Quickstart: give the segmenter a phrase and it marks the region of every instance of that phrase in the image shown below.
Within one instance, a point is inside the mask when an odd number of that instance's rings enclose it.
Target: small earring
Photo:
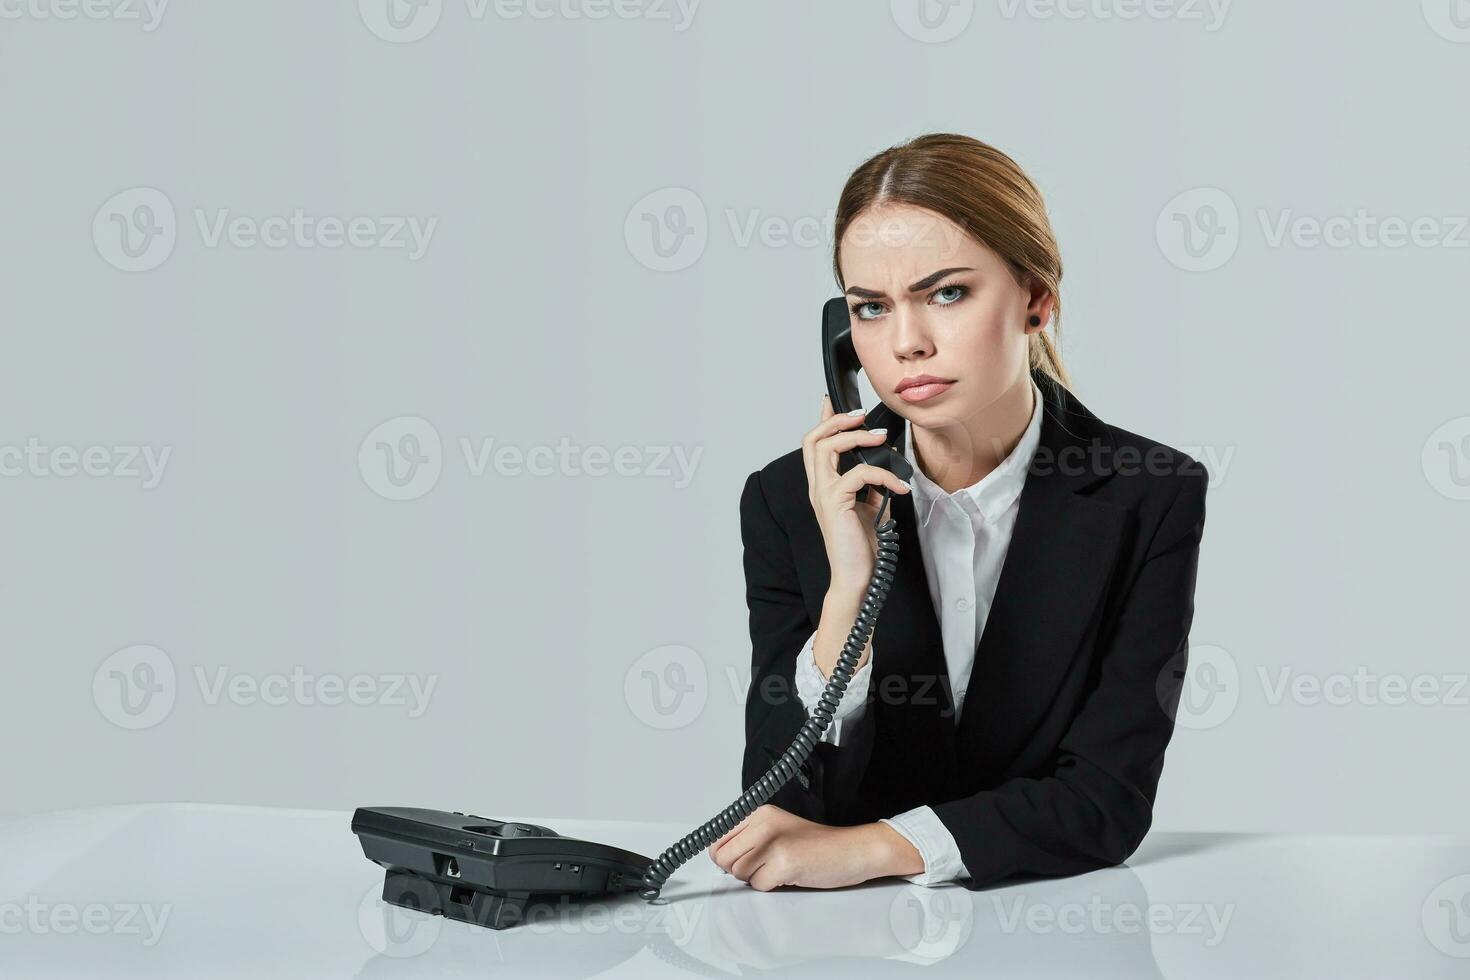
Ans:
[[[1029,319],[1029,325],[1034,326],[1038,326],[1041,322],[1040,317],[1036,315],[1032,315]]]

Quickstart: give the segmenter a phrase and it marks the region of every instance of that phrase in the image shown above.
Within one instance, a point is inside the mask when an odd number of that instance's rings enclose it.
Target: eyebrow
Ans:
[[[928,288],[944,277],[952,273],[966,271],[973,271],[972,267],[953,267],[937,271],[912,284],[908,288],[908,292],[918,292]],[[879,291],[870,290],[856,286],[846,289],[846,294],[852,295],[863,298],[875,299],[882,298],[884,294]]]

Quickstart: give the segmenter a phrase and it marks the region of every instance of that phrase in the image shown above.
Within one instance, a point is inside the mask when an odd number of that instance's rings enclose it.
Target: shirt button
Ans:
[[[958,692],[958,697],[957,699],[959,703],[963,703],[965,699],[966,695],[966,691],[962,690]]]
[[[956,601],[956,608],[962,611],[968,610],[970,606],[970,600],[966,598],[961,598]]]

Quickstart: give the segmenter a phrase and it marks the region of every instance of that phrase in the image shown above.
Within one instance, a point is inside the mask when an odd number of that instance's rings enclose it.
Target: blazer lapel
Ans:
[[[1015,758],[1050,706],[1059,684],[1073,665],[1087,629],[1098,611],[1123,540],[1126,510],[1082,493],[1111,474],[1112,442],[1105,426],[1067,391],[1038,376],[1038,386],[1046,397],[1040,444],[1020,497],[1016,522],[985,629],[978,644],[958,736],[974,747],[974,755],[987,762]]]
[[[979,639],[958,727],[954,723],[953,693],[944,670],[939,717],[944,744],[954,737],[972,746],[965,756],[974,760],[999,763],[1015,757],[1045,713],[1060,682],[1073,664],[1088,626],[1096,614],[1122,542],[1126,510],[1082,493],[1111,474],[1112,443],[1105,426],[1071,394],[1037,371],[1032,373],[1044,398],[1041,439],[1019,499],[1017,517],[983,635]],[[913,503],[907,494],[892,500],[900,532],[900,552],[894,587],[875,628],[874,647],[886,658],[894,651],[932,645],[943,665],[942,641],[925,574]],[[884,405],[878,412],[890,428],[889,444],[902,453],[908,424]]]

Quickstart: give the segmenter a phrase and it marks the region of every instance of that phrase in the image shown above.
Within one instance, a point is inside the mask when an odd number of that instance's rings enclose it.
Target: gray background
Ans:
[[[1220,12],[1193,3],[955,4],[928,34],[907,3],[699,3],[688,23],[673,4],[590,7],[427,5],[400,31],[371,3],[172,3],[157,22],[77,15],[43,0],[4,20],[0,38],[5,356],[0,359],[0,476],[6,771],[0,814],[135,801],[224,801],[296,807],[427,805],[491,814],[701,820],[737,794],[748,654],[736,503],[745,475],[795,446],[819,414],[818,305],[831,292],[827,227],[843,179],[871,152],[927,130],[966,132],[1010,152],[1044,190],[1064,255],[1062,348],[1083,401],[1106,420],[1193,452],[1213,469],[1197,596],[1190,712],[1170,748],[1155,815],[1157,830],[1430,831],[1462,829],[1466,812],[1463,560],[1470,491],[1470,401],[1465,390],[1469,150],[1462,119],[1470,41],[1447,3],[1233,3]],[[199,222],[293,214],[436,223],[427,249],[212,240]],[[625,475],[473,473],[462,446],[556,447],[626,452]],[[335,705],[294,693],[265,704],[248,688],[297,669],[384,696]],[[1335,245],[1310,238],[1311,225],[1363,212],[1375,221],[1425,219],[1419,239],[1395,246],[1360,228]],[[419,483],[398,501],[379,450],[425,429]],[[161,195],[175,217],[154,210],[141,271],[129,271],[118,224]],[[1378,676],[1333,700],[1275,691],[1284,675],[1340,685],[1358,670]],[[28,445],[94,452],[96,476],[16,457]],[[393,677],[411,674],[436,684],[421,714],[392,698]],[[156,486],[128,472],[127,447],[171,453]],[[1437,694],[1397,704],[1384,676]],[[689,481],[659,455],[676,448],[698,462]]]

